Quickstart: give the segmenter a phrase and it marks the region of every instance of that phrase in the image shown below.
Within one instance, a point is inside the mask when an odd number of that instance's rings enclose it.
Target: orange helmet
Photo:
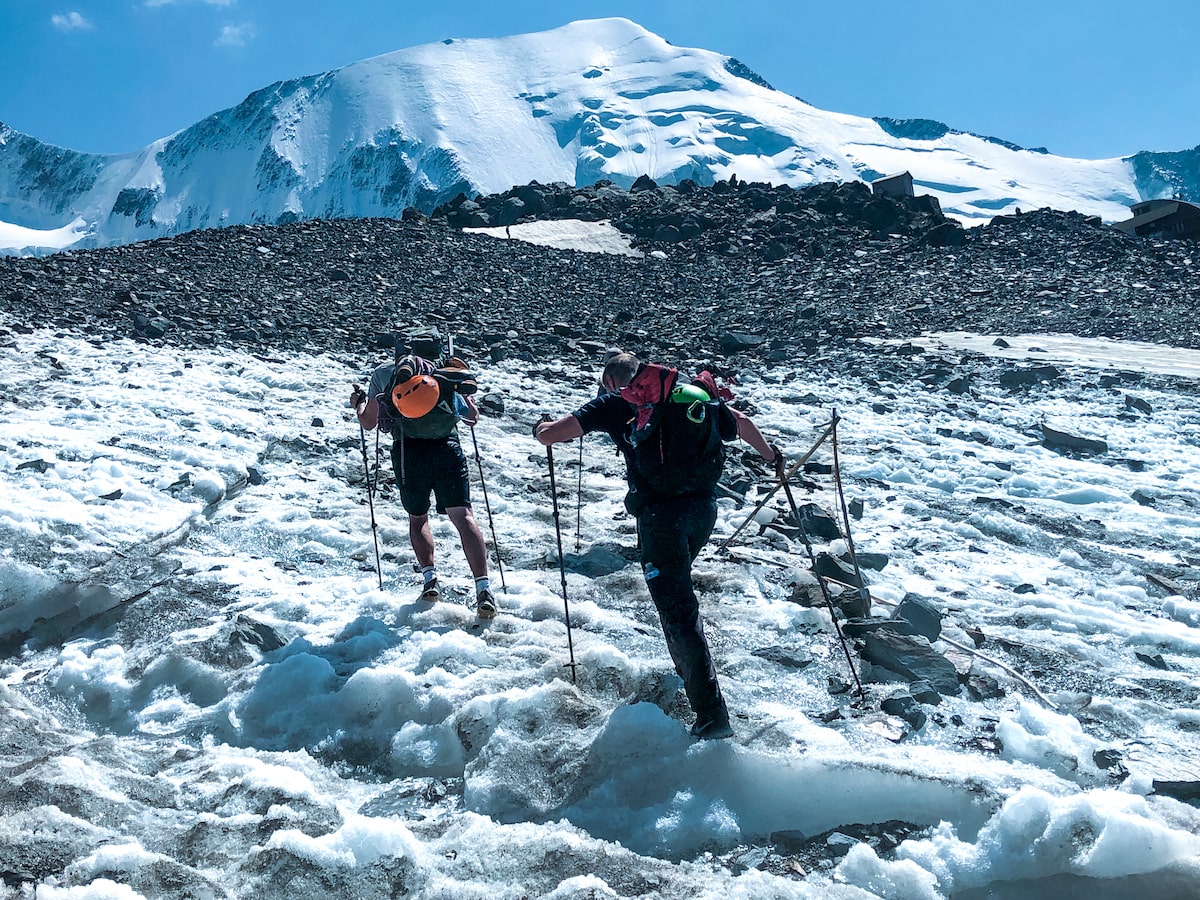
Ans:
[[[430,375],[415,375],[393,389],[392,396],[393,404],[403,417],[413,419],[422,417],[433,409],[439,398],[440,390],[436,379]]]

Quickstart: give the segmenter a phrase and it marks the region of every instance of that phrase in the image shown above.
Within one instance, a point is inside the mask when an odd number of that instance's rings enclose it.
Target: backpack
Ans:
[[[724,442],[737,437],[737,422],[724,402],[733,396],[727,389],[717,387],[711,374],[705,371],[688,383],[680,383],[678,371],[672,368],[650,364],[641,367],[632,381],[621,392],[622,397],[635,406],[637,413],[630,439],[632,450],[630,460],[642,484],[655,494],[662,496],[711,495],[722,474],[725,456]]]
[[[469,395],[478,391],[475,376],[461,359],[453,356],[444,366],[437,368],[428,359],[413,355],[399,360],[393,368],[389,381],[381,398],[381,425],[396,438],[408,438],[428,440],[446,438],[457,434],[457,423],[460,411],[458,395]],[[408,418],[401,415],[392,402],[393,390],[411,375],[430,375],[437,381],[440,393],[436,405],[426,414],[418,418]]]

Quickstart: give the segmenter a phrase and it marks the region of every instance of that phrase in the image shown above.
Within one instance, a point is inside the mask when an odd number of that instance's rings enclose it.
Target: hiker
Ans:
[[[402,504],[408,515],[410,541],[424,582],[421,599],[432,603],[440,599],[429,513],[431,492],[435,498],[437,511],[446,515],[459,533],[463,551],[475,581],[477,615],[485,620],[495,617],[498,607],[489,585],[486,544],[471,509],[467,461],[460,445],[456,421],[460,418],[472,428],[479,417],[472,395],[478,390],[475,377],[456,356],[440,369],[435,362],[441,354],[440,338],[434,333],[412,336],[408,355],[374,369],[366,392],[355,384],[350,401],[364,430],[379,427],[392,433],[391,457]]]
[[[534,426],[534,435],[543,446],[568,441],[595,431],[606,432],[625,456],[629,491],[624,504],[638,522],[643,574],[659,615],[667,646],[696,718],[690,733],[703,740],[732,737],[729,714],[705,637],[690,567],[710,535],[716,520],[715,489],[725,461],[723,443],[742,437],[774,468],[783,461],[781,452],[766,440],[752,420],[724,403],[732,396],[705,371],[689,384],[673,369],[643,364],[630,353],[613,355],[604,368],[600,384],[604,392],[569,415]],[[666,433],[680,433],[687,427],[681,422],[692,422],[703,436],[703,451],[693,444],[681,454],[664,452]]]

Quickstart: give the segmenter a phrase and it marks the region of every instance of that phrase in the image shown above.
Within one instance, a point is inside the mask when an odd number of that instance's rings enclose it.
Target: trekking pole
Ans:
[[[845,500],[840,471],[837,432],[837,423],[841,420],[834,408],[832,422],[833,426],[832,437],[833,469],[834,478],[845,530],[845,538],[858,583],[859,597],[869,603],[871,598],[864,584],[852,536],[848,508]]]
[[[367,489],[371,526],[374,543],[377,575],[380,589],[383,589],[377,522],[375,516],[373,502],[374,487],[373,487],[365,437],[365,430],[360,421],[360,443],[364,464],[364,475]]]
[[[500,550],[496,536],[486,485],[483,474],[478,443],[475,432],[475,428],[472,424],[470,428],[475,455],[488,519],[489,529],[491,533],[503,592],[507,593]]]
[[[857,687],[860,702],[865,703],[866,697],[846,641],[841,629],[828,587],[824,579],[816,570],[816,560],[805,524],[806,516],[801,513],[793,495],[790,484],[786,481],[786,473],[780,470],[781,483],[793,513],[796,517],[799,525],[799,532],[803,542],[815,577],[818,583],[823,599],[829,610],[834,627],[845,656],[849,669]],[[860,591],[862,590],[860,577]]]
[[[581,550],[581,512],[582,496],[581,498],[582,484],[583,450],[583,436],[579,437],[579,465],[577,475],[577,525],[576,532],[575,549],[577,553]]]
[[[831,423],[819,437],[809,450],[801,457],[781,476],[782,480],[760,499],[754,508],[741,524],[719,547],[718,551],[725,551],[741,532],[775,494],[812,456],[833,431],[833,423]]]
[[[557,499],[555,473],[552,445],[546,445],[552,500],[552,508],[556,534],[565,620],[567,631],[570,662],[563,665],[571,669],[573,683],[576,683],[576,674],[577,664],[574,657],[573,650],[572,628],[570,619],[566,576],[562,544],[559,507]],[[550,421],[550,417],[544,415],[541,421]]]

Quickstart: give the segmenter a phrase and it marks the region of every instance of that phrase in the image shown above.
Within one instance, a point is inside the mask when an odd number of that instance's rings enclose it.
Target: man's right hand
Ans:
[[[349,403],[350,407],[356,410],[367,400],[367,396],[360,385],[354,384]]]

